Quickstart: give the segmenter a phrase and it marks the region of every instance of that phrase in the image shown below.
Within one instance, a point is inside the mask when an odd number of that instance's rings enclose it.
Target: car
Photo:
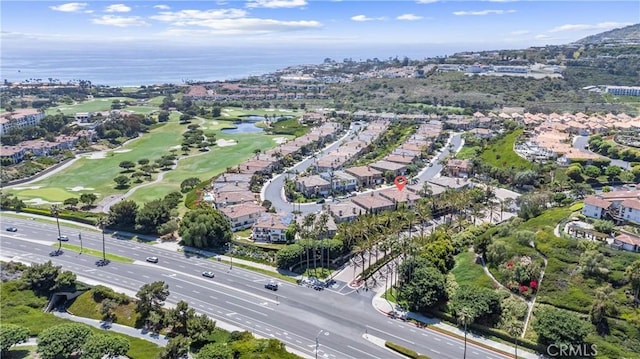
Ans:
[[[318,204],[323,204],[325,203],[325,199],[320,199],[315,202]]]
[[[214,278],[214,273],[210,271],[206,271],[201,274],[205,277],[211,278]]]
[[[154,263],[158,263],[159,260],[158,257],[147,257],[146,260],[147,262]]]
[[[12,232],[16,232],[19,230],[15,227],[8,227],[7,226],[6,231]]]
[[[278,290],[278,283],[272,280],[271,280],[265,284],[265,288],[268,289],[275,291]]]
[[[62,235],[58,237],[57,240],[60,241],[64,242],[68,242],[69,240],[68,236],[64,235]]]

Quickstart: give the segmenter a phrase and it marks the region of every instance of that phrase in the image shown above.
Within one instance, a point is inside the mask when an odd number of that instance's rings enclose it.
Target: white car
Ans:
[[[159,261],[158,257],[147,257],[146,260],[147,262],[154,263],[158,263]]]
[[[211,278],[214,278],[215,275],[214,274],[212,271],[206,271],[201,274],[205,277]]]

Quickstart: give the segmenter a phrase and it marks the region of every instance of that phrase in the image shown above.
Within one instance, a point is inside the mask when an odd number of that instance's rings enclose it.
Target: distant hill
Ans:
[[[586,45],[612,43],[625,44],[640,44],[640,24],[635,24],[625,27],[616,29],[585,37],[573,43],[575,44]]]

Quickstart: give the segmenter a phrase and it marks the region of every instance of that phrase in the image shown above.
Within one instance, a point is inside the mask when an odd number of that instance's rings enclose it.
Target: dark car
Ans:
[[[315,202],[318,204],[323,204],[325,203],[325,199],[320,199]]]
[[[265,288],[268,289],[275,291],[278,290],[278,283],[272,280],[265,284]]]
[[[159,260],[158,257],[147,257],[146,260],[147,262],[154,263],[158,263]]]
[[[58,241],[66,242],[70,241],[69,240],[68,236],[64,235],[62,235],[58,237]]]
[[[214,276],[215,276],[213,272],[209,271],[206,271],[201,274],[204,276],[210,278],[214,278]]]
[[[7,226],[6,231],[12,232],[16,232],[19,230],[15,227],[8,227]]]

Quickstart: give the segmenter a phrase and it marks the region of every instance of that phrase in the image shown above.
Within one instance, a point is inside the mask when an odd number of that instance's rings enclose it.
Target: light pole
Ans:
[[[232,243],[230,242],[228,242],[226,243],[229,249],[229,253],[228,253],[230,260],[230,270],[234,269],[233,268],[233,264],[232,259],[233,259],[231,251],[232,247]]]
[[[54,205],[51,206],[51,212],[56,218],[58,234],[58,239],[59,245],[58,252],[59,252],[63,251],[61,249],[62,240],[61,242],[61,232],[59,224],[59,210],[58,206],[54,204]]]
[[[319,344],[319,337],[323,332],[323,330],[320,330],[316,336],[315,341],[316,343],[315,358],[316,359],[318,358]]]
[[[81,233],[78,233],[78,237],[80,242],[81,250],[80,249],[80,254],[82,254],[83,250],[83,245]]]

